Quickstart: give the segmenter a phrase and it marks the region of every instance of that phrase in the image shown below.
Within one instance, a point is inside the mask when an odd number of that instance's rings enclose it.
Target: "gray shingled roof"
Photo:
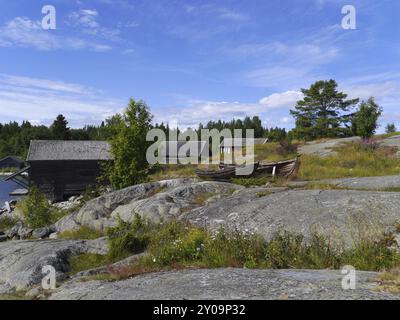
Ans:
[[[110,151],[110,145],[105,141],[69,141],[47,140],[31,140],[30,146],[27,158],[27,161],[36,161],[79,160],[108,160],[112,159]]]

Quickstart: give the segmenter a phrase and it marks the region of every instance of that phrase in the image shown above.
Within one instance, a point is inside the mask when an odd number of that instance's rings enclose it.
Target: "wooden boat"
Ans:
[[[294,173],[295,173],[300,163],[300,155],[294,159],[282,161],[275,162],[261,163],[263,162],[258,163],[257,167],[252,176],[261,176],[268,175],[272,176],[289,177]],[[228,164],[220,163],[220,169],[232,168],[236,168],[237,166],[233,164]]]
[[[289,177],[295,173],[300,163],[300,155],[294,159],[282,161],[266,163],[260,163],[255,173],[255,175],[267,175],[283,177]]]
[[[234,177],[235,175],[236,167],[228,167],[218,170],[195,170],[196,175],[200,178],[202,179],[223,180],[228,180]]]
[[[221,165],[219,170],[197,170],[194,172],[198,175],[197,176],[203,179],[222,180],[227,181],[232,178],[236,176],[241,177],[246,177],[241,175],[237,175],[237,170],[241,168],[245,169],[246,167],[247,166],[227,165],[223,167],[221,167]],[[253,175],[256,170],[257,170],[259,163],[254,163],[256,164],[252,164],[253,169],[251,174],[247,175],[249,176]]]

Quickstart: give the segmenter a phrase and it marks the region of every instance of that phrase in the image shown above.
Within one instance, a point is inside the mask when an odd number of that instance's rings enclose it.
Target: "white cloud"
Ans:
[[[33,21],[26,17],[17,17],[0,27],[0,46],[5,47],[30,47],[40,51],[61,50],[74,50],[85,49],[102,52],[110,50],[112,48],[108,45],[85,39],[73,37],[63,36],[53,30],[46,30],[42,29],[40,21]]]
[[[88,28],[98,28],[99,24],[96,20],[98,16],[98,12],[95,10],[83,9],[76,12],[72,12],[69,17],[72,24],[76,26],[78,26]]]
[[[286,91],[288,92],[275,93],[263,98],[257,103],[249,103],[218,101],[211,101],[187,99],[181,102],[183,108],[156,113],[156,122],[163,122],[176,121],[180,127],[196,127],[200,123],[206,124],[209,120],[222,120],[227,121],[240,118],[242,119],[247,116],[259,116],[265,121],[268,126],[277,126],[288,127],[292,122],[290,117],[287,117],[289,111],[302,96],[301,92],[293,91]]]
[[[120,111],[120,107],[124,103],[114,99],[110,99],[106,97],[99,91],[92,88],[77,84],[51,80],[1,74],[0,77],[0,118],[2,122],[14,120],[19,121],[29,119],[36,123],[41,123],[48,124],[60,113],[64,114],[70,122],[71,126],[78,127],[87,124],[98,123],[106,117]]]
[[[287,92],[279,93],[275,93],[263,98],[258,102],[262,105],[263,105],[268,108],[290,107],[293,107],[299,99],[300,101],[303,96],[302,92],[296,91],[285,91]]]
[[[43,89],[55,91],[59,91],[71,93],[83,93],[88,92],[88,88],[81,85],[68,83],[60,81],[55,81],[44,79],[31,78],[27,77],[16,76],[4,74],[0,74],[0,84],[5,84],[18,87],[28,87],[36,89]]]
[[[260,87],[274,88],[279,89],[300,88],[324,77],[322,77],[316,74],[312,74],[309,69],[302,66],[297,67],[283,66],[277,66],[268,67],[255,69],[245,74],[245,78],[246,82],[253,86]]]
[[[2,27],[0,27],[0,45],[7,46],[33,47],[39,50],[51,50],[59,47],[59,43],[55,37],[53,37],[51,33],[42,29],[40,21],[33,21],[25,17],[17,17],[12,20],[8,22]]]
[[[103,38],[109,40],[116,41],[120,41],[120,30],[117,28],[113,29],[107,28],[101,25],[98,21],[99,14],[96,10],[88,9],[80,9],[82,10],[72,12],[69,16],[68,23],[73,27],[86,34]]]

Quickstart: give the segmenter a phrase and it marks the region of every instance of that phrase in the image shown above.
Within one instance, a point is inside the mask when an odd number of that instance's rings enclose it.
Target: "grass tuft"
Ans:
[[[58,235],[58,238],[61,239],[76,240],[85,239],[90,240],[97,239],[106,235],[102,232],[101,231],[97,231],[85,226],[81,226],[79,229],[75,230],[68,230]]]

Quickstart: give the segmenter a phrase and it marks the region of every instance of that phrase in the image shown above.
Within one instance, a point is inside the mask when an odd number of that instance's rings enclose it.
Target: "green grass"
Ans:
[[[76,255],[75,256],[71,256],[69,259],[70,274],[72,275],[82,271],[88,270],[104,266],[108,264],[109,262],[108,257],[105,255],[86,253],[82,254]]]
[[[210,232],[200,227],[177,221],[159,224],[150,223],[137,216],[133,223],[122,223],[111,232],[110,253],[105,260],[100,260],[103,265],[107,262],[116,261],[130,255],[145,251],[145,255],[133,264],[109,269],[109,275],[102,275],[102,278],[117,279],[129,277],[143,273],[175,269],[196,268],[220,268],[225,267],[248,268],[272,268],[277,269],[288,268],[311,269],[338,269],[345,265],[353,265],[357,270],[380,271],[400,267],[400,253],[390,248],[394,235],[382,234],[378,236],[360,237],[351,248],[345,247],[334,242],[327,237],[314,233],[306,240],[303,235],[287,232],[276,233],[268,243],[259,235],[252,233],[233,230],[221,229],[217,232]],[[97,260],[93,258],[94,262],[90,260],[90,268],[97,264]]]
[[[315,180],[335,178],[377,176],[396,175],[400,174],[400,159],[396,158],[395,153],[397,152],[394,148],[386,147],[382,147],[375,149],[364,148],[358,143],[349,143],[337,149],[338,154],[324,158],[311,155],[303,155],[301,159],[301,163],[298,175],[299,180]]]
[[[384,134],[376,135],[375,138],[378,139],[384,139],[389,138],[391,137],[400,135],[400,132],[396,132],[392,133]]]
[[[0,170],[0,174],[9,173],[13,173],[17,172],[17,168],[13,167],[9,167],[11,168],[1,168]]]
[[[0,294],[0,301],[9,300],[32,300],[32,298],[26,296],[26,291],[22,290],[21,291],[17,291],[13,293],[9,294]]]
[[[269,162],[274,161],[278,161],[282,160],[295,158],[297,155],[297,151],[288,150],[288,151],[283,148],[279,143],[273,142],[272,142],[262,145],[255,145],[254,148],[255,160],[258,161],[265,161]]]
[[[99,238],[105,236],[105,233],[100,231],[94,230],[88,227],[84,226],[83,226],[76,230],[68,230],[58,235],[59,240],[60,239],[67,239],[74,240],[85,239],[90,240]]]
[[[184,165],[172,164],[170,165],[162,165],[157,168],[157,170],[148,176],[148,180],[151,181],[157,181],[173,179],[185,177],[195,177],[196,175],[194,169],[195,171],[196,166],[192,165]]]
[[[376,280],[379,282],[378,291],[394,293],[395,294],[399,294],[400,292],[400,268],[396,268],[385,271],[378,276]]]

